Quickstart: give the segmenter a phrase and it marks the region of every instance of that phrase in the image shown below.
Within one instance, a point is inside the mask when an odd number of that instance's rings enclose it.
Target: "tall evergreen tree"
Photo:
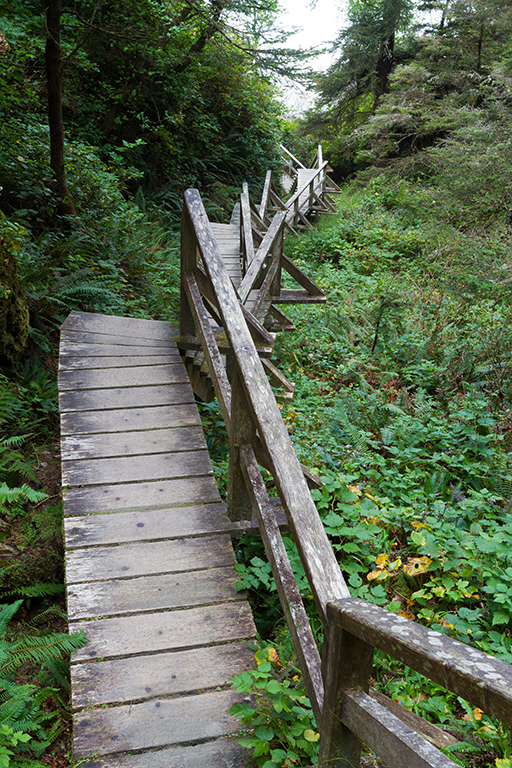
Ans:
[[[413,0],[349,0],[348,16],[350,25],[341,32],[335,44],[335,48],[340,51],[340,57],[320,79],[319,88],[323,105],[329,107],[329,111],[350,123],[357,122],[356,116],[358,112],[363,116],[375,110],[381,96],[389,91],[389,78],[397,59],[396,38],[398,32],[407,28],[412,16]]]

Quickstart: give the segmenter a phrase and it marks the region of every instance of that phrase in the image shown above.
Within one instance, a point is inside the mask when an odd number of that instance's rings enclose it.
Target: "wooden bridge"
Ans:
[[[512,673],[509,665],[373,605],[351,598],[308,489],[317,481],[297,460],[268,379],[290,396],[293,388],[269,361],[275,330],[294,327],[278,307],[286,302],[326,300],[319,288],[281,254],[284,229],[298,224],[274,197],[268,177],[261,204],[252,205],[246,186],[229,225],[210,224],[197,191],[186,192],[182,223],[181,317],[179,329],[162,322],[72,312],[62,327],[59,385],[60,394],[68,605],[71,630],[84,629],[89,642],[72,657],[75,756],[90,768],[233,768],[252,764],[236,740],[239,722],[225,712],[239,697],[225,682],[255,662],[246,642],[254,637],[255,627],[245,596],[237,591],[231,537],[258,525],[321,734],[319,766],[359,766],[361,740],[375,750],[391,768],[445,768],[456,765],[431,744],[444,744],[436,729],[369,688],[374,646],[381,649],[505,722],[512,722]],[[193,395],[209,396],[214,388],[231,441],[227,506],[219,499]],[[325,631],[321,660],[282,541],[279,524],[284,516],[298,548]],[[314,186],[298,221],[317,211],[323,192]],[[271,472],[279,495],[273,500],[267,494],[259,467]],[[281,272],[287,271],[300,287],[283,289]]]

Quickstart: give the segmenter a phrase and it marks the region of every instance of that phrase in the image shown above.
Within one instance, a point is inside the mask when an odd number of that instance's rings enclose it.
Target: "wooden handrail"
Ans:
[[[259,275],[265,262],[269,257],[270,252],[274,249],[277,253],[273,254],[281,261],[282,249],[282,234],[286,215],[285,212],[278,212],[274,218],[264,237],[262,242],[251,263],[243,279],[238,291],[241,301],[245,303],[249,294],[254,288]]]
[[[323,173],[328,165],[328,163],[326,160],[321,167],[319,167],[314,176],[304,184],[302,188],[298,189],[290,200],[288,200],[286,204],[289,209],[297,202],[302,194],[314,183],[315,179]]]
[[[182,297],[188,308],[181,313],[184,320],[195,324],[213,375],[213,381],[230,435],[230,463],[228,501],[228,512],[233,520],[252,516],[253,508],[268,527],[263,539],[274,542],[275,525],[273,506],[266,494],[254,456],[272,473],[288,523],[309,580],[319,613],[324,620],[327,602],[339,598],[348,597],[349,593],[320,519],[267,377],[247,325],[242,306],[229,278],[200,197],[198,190],[186,190],[183,216],[182,273]],[[287,577],[280,594],[290,618],[290,630],[300,659],[304,661],[304,675],[315,712],[320,718],[323,693],[318,654],[296,589]],[[195,277],[204,273],[215,296],[215,306],[220,314],[229,349],[230,365],[230,383],[220,369],[220,356],[215,336],[211,331],[202,297],[207,291]],[[284,546],[280,551],[272,545],[269,559],[282,564]],[[284,579],[278,568],[274,573],[277,584]]]
[[[503,721],[512,724],[512,667],[479,651],[365,601],[351,598],[312,498],[260,358],[262,351],[254,343],[271,343],[273,338],[244,305],[231,283],[197,189],[187,190],[182,218],[180,335],[184,343],[201,343],[229,435],[230,450],[228,512],[232,520],[248,519],[255,513],[285,615],[321,735],[319,768],[357,768],[363,741],[394,768],[454,768],[455,764],[420,735],[428,730],[417,725],[421,719],[409,712],[404,718],[397,703],[387,707],[385,697],[369,690],[375,646]],[[325,633],[322,663],[275,518],[276,500],[269,498],[258,465],[270,471],[310,585]],[[277,276],[277,260],[271,251],[283,229],[285,213],[281,211],[271,224],[251,262],[240,291],[245,300],[262,278],[261,290],[271,294],[270,284]],[[319,300],[314,291],[321,290],[284,256],[279,264],[308,289],[311,300]],[[227,374],[220,352],[228,353],[229,363]],[[280,291],[286,301],[294,291]],[[247,195],[245,206],[250,218],[250,202]],[[221,327],[211,328],[211,316]],[[268,268],[262,277],[264,262]]]
[[[334,766],[359,765],[361,742],[367,743],[387,764],[407,767],[440,768],[457,765],[435,749],[418,734],[403,726],[397,718],[368,695],[372,666],[373,649],[378,648],[495,717],[510,725],[512,721],[512,666],[451,638],[362,600],[350,598],[328,604],[327,611],[329,629],[324,671],[326,685],[322,729],[330,735],[322,741],[319,765],[323,768]],[[340,659],[350,659],[350,669],[340,666]],[[398,762],[395,754],[398,748],[402,756]]]
[[[240,233],[243,270],[245,272],[252,262],[254,255],[254,245],[252,235],[251,210],[249,196],[248,184],[244,182],[241,197],[241,228]]]
[[[259,207],[259,214],[262,220],[266,215],[269,202],[271,185],[271,178],[272,174],[271,169],[267,171],[263,189],[261,201]]]
[[[303,169],[307,167],[303,165],[301,161],[296,158],[283,144],[280,144],[280,148],[291,160],[297,164],[297,166]]]

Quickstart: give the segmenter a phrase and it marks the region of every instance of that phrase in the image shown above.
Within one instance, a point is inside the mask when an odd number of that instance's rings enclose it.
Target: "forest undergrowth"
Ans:
[[[320,475],[325,485],[312,493],[351,593],[512,663],[512,460],[510,456],[512,416],[512,317],[508,226],[463,229],[431,215],[427,190],[377,178],[365,189],[349,186],[339,200],[340,215],[323,221],[311,233],[286,239],[286,251],[328,294],[328,304],[287,308],[298,330],[278,336],[275,358],[281,369],[296,385],[294,401],[280,406],[300,460]],[[264,551],[259,538],[247,536],[238,543],[240,587],[249,590],[261,638],[257,669],[234,680],[238,690],[255,694],[260,707],[247,703],[234,709],[255,731],[242,742],[254,751],[259,766],[314,764],[318,736]],[[409,709],[454,734],[459,742],[448,750],[452,759],[469,768],[511,768],[510,729],[418,674],[378,652],[373,685]],[[204,420],[210,425],[210,445],[221,484],[225,481],[226,450],[215,406],[209,406]],[[318,642],[323,640],[310,589],[291,538],[284,538]]]

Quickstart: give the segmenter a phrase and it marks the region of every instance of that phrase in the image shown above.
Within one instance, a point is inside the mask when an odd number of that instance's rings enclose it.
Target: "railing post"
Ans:
[[[269,295],[274,299],[279,297],[281,292],[282,270],[283,253],[284,231],[284,218],[279,234],[275,240],[271,251],[272,255],[271,262],[278,258],[279,262],[279,266],[269,288]]]
[[[229,430],[229,465],[227,510],[230,521],[251,520],[253,515],[252,502],[247,489],[241,467],[240,454],[240,446],[245,445],[254,445],[256,433],[237,364],[233,359],[231,363],[231,416]]]
[[[196,336],[196,329],[193,315],[188,303],[188,295],[185,289],[185,277],[187,273],[194,273],[197,262],[197,241],[193,226],[188,213],[186,206],[184,206],[181,218],[181,234],[180,257],[181,263],[180,286],[180,336]]]
[[[327,608],[328,624],[326,628],[323,654],[324,704],[320,731],[321,737],[318,767],[323,768],[356,768],[360,767],[361,747],[361,740],[342,723],[341,716],[344,695],[347,690],[362,690],[368,693],[373,664],[373,647],[341,628],[340,622],[335,620],[340,609],[328,603]]]

